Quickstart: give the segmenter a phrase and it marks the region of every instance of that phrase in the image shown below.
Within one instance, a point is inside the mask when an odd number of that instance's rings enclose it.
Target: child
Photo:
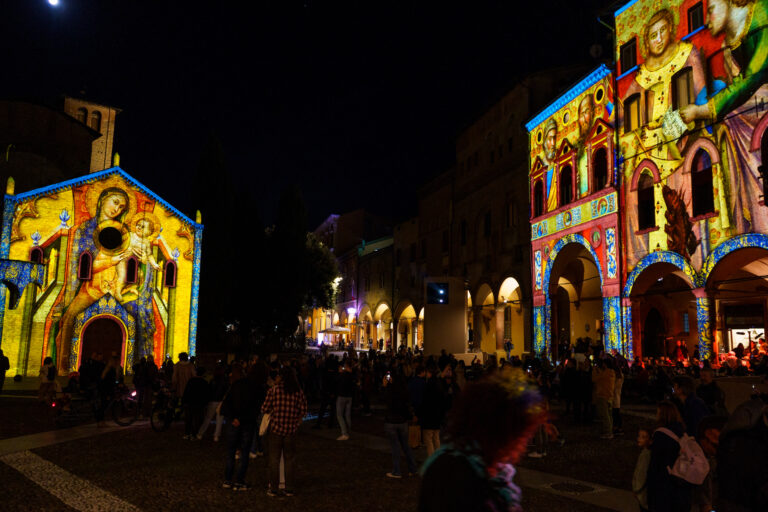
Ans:
[[[647,474],[651,456],[650,445],[651,447],[651,433],[649,429],[645,428],[639,428],[637,439],[637,444],[641,449],[633,476],[632,487],[638,501],[641,511],[647,512],[648,508],[647,491],[646,485],[647,483]]]
[[[130,235],[130,244],[129,249],[138,259],[141,263],[145,264],[149,263],[156,270],[161,268],[152,255],[151,245],[153,240],[157,236],[156,229],[156,221],[152,217],[144,216],[138,216],[133,225],[134,229]],[[117,267],[118,286],[116,289],[115,298],[122,301],[122,295],[121,284],[126,282],[127,268],[127,258],[120,261]]]

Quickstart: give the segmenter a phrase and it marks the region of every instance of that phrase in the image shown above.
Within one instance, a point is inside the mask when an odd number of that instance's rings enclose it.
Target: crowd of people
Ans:
[[[202,440],[213,424],[213,440],[227,439],[223,487],[237,491],[250,489],[246,477],[250,460],[267,455],[269,496],[293,496],[296,483],[296,433],[303,420],[311,417],[314,428],[336,428],[340,444],[353,437],[353,409],[363,416],[372,415],[372,399],[383,408],[383,429],[390,441],[392,465],[385,477],[397,479],[415,475],[419,469],[412,449],[424,445],[428,458],[421,468],[423,483],[421,510],[454,510],[447,504],[495,503],[502,510],[517,510],[520,490],[511,483],[515,465],[522,457],[543,458],[551,441],[564,442],[549,411],[551,401],[560,407],[559,421],[594,424],[594,437],[604,443],[624,434],[621,399],[657,404],[656,425],[641,428],[636,437],[640,453],[631,486],[643,511],[712,510],[768,510],[768,486],[768,420],[765,396],[758,397],[728,414],[724,393],[716,379],[730,370],[697,361],[694,356],[673,362],[665,358],[628,361],[617,352],[608,353],[588,338],[556,349],[560,357],[476,357],[468,363],[445,352],[430,357],[403,347],[397,351],[337,352],[319,351],[281,359],[277,356],[220,362],[208,371],[183,352],[175,363],[168,357],[159,369],[151,357],[141,359],[133,368],[133,380],[143,416],[151,412],[153,392],[166,385],[184,410],[184,439]],[[79,385],[104,401],[124,377],[116,360],[104,363],[96,353],[79,370]],[[696,484],[670,474],[688,437],[696,441],[709,465],[705,480]],[[50,360],[41,371],[41,394],[50,392],[55,383]],[[759,352],[747,370],[758,375],[766,362]],[[316,417],[307,416],[308,403],[318,404]],[[431,493],[437,486],[453,490]],[[736,506],[751,499],[747,507]]]

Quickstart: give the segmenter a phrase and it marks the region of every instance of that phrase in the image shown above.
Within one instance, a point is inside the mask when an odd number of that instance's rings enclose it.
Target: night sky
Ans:
[[[310,228],[329,215],[363,207],[401,220],[415,214],[418,187],[454,164],[454,138],[513,85],[525,71],[572,63],[597,63],[589,54],[590,46],[600,42],[607,53],[611,44],[608,31],[595,21],[598,14],[610,23],[612,10],[625,2],[582,0],[575,2],[536,0],[526,12],[519,1],[416,2],[336,2],[279,0],[272,2],[149,2],[134,0],[63,0],[53,8],[44,0],[4,0],[0,36],[3,58],[0,97],[52,102],[65,93],[123,108],[117,119],[115,148],[121,155],[121,167],[191,216],[195,209],[188,192],[205,142],[214,134],[223,144],[229,169],[238,185],[249,187],[264,222],[273,222],[277,198],[286,184],[299,183],[308,206]]]

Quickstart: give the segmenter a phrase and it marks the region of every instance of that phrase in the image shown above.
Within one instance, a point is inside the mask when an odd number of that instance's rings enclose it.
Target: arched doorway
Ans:
[[[653,306],[649,311],[646,317],[643,325],[642,338],[642,354],[647,357],[652,357],[656,358],[666,355],[665,345],[666,331],[664,320],[660,312]]]
[[[498,296],[498,300],[499,308],[497,309],[498,323],[497,340],[501,340],[502,346],[506,340],[510,340],[513,345],[512,353],[517,355],[522,354],[525,349],[526,342],[525,337],[525,322],[523,310],[522,290],[518,281],[512,277],[508,277],[502,283],[499,289]]]
[[[123,347],[125,336],[124,329],[118,320],[109,316],[100,316],[90,321],[83,330],[82,338],[81,361],[92,356],[95,353],[101,353],[105,363],[111,357],[117,357],[121,365],[123,364]]]
[[[480,350],[485,353],[494,354],[497,348],[496,335],[497,328],[496,309],[494,294],[491,288],[488,284],[482,284],[476,294],[475,307],[474,331],[475,341],[475,347],[479,346]]]
[[[375,346],[380,350],[385,350],[389,348],[395,348],[393,345],[392,333],[393,321],[392,312],[390,308],[386,303],[381,303],[376,309],[374,317],[376,328],[376,338],[374,342]]]
[[[417,317],[416,312],[410,301],[402,304],[398,307],[401,311],[398,317],[397,338],[397,348],[404,346],[414,348],[414,336],[418,329],[416,322],[417,322]]]
[[[565,245],[557,253],[549,271],[548,292],[551,306],[550,319],[551,346],[547,348],[554,356],[560,351],[556,346],[561,345],[565,350],[580,339],[592,344],[603,341],[602,335],[603,309],[602,276],[594,255],[583,244],[573,242]]]

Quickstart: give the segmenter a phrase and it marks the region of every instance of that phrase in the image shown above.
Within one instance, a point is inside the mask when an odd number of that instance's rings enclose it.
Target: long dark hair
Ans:
[[[292,394],[300,392],[301,390],[295,370],[289,366],[284,366],[280,371],[280,376],[281,376],[284,389],[287,394]]]

